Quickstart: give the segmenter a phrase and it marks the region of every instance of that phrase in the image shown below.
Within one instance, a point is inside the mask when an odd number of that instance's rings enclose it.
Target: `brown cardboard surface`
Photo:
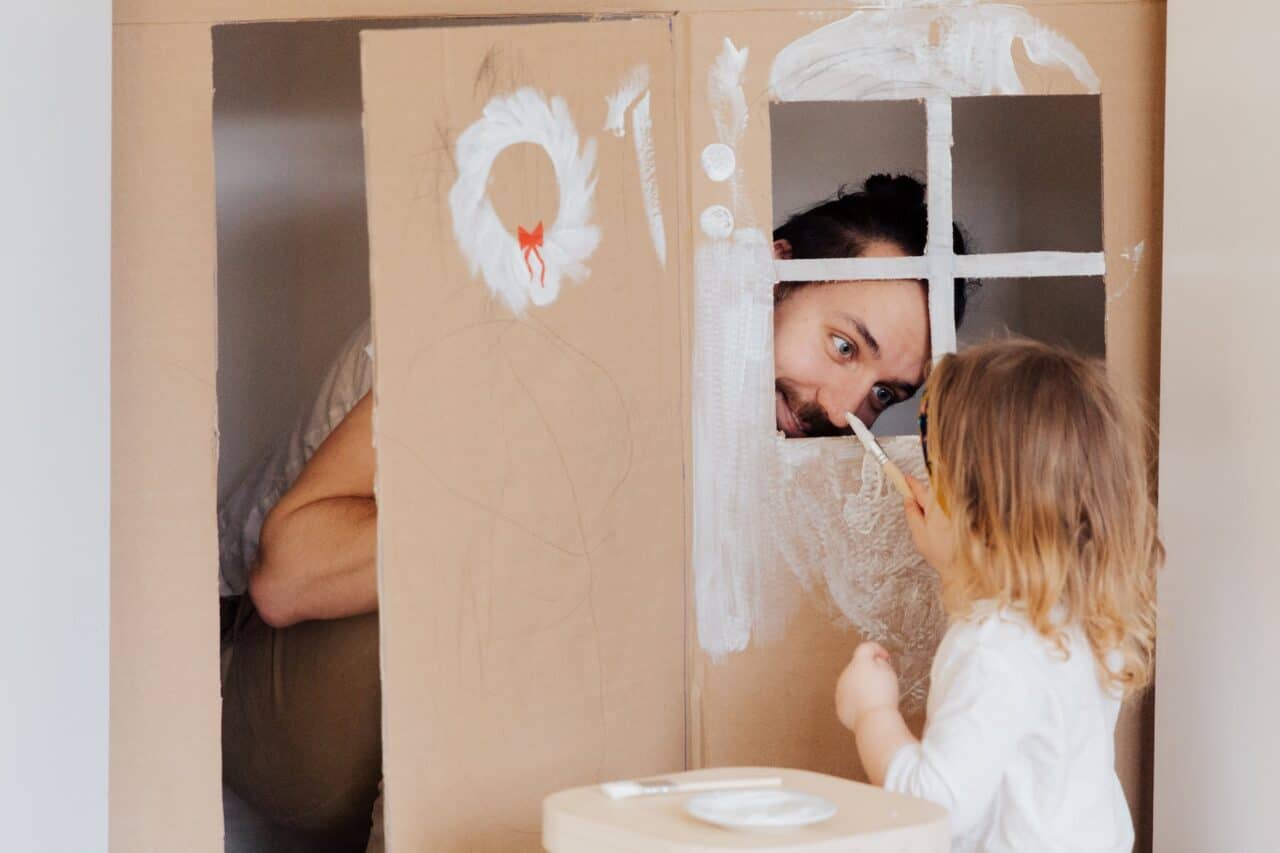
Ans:
[[[112,415],[110,849],[116,851],[182,850],[209,853],[221,850],[220,722],[215,501],[215,438],[214,197],[211,119],[211,46],[207,26],[117,28],[114,39],[112,298]]]
[[[852,746],[830,712],[834,676],[859,637],[836,626],[820,596],[794,614],[786,637],[713,665],[685,635],[682,606],[690,524],[687,498],[690,330],[689,245],[700,191],[688,152],[699,150],[707,61],[725,33],[752,47],[751,73],[762,74],[771,50],[852,8],[839,0],[758,4],[827,8],[821,15],[761,12],[676,17],[673,57],[667,20],[557,25],[528,32],[377,34],[369,71],[386,81],[368,92],[378,161],[370,163],[379,367],[380,494],[386,508],[383,533],[389,815],[395,844],[431,848],[480,837],[490,850],[536,846],[538,799],[557,787],[679,768],[687,729],[690,767],[765,762],[860,776]],[[116,1],[114,96],[111,850],[215,850],[220,845],[215,534],[215,270],[209,22],[261,19],[604,11],[612,5],[568,0],[551,10],[533,0],[472,4],[459,0]],[[607,236],[591,261],[592,279],[514,324],[466,272],[453,244],[444,199],[451,181],[445,140],[475,118],[487,95],[475,73],[495,42],[527,57],[504,71],[568,96],[581,133],[600,141],[598,213]],[[1163,2],[1025,3],[1084,50],[1102,79],[1109,360],[1113,375],[1155,409],[1159,320]],[[658,165],[668,229],[668,271],[657,267],[639,204],[632,142],[600,134],[606,92],[640,59],[651,65]],[[1149,811],[1149,703],[1122,716],[1118,754],[1143,849]],[[512,151],[495,168],[494,203],[508,219],[536,213],[551,189],[544,162]],[[505,529],[454,486],[463,473],[492,488],[500,444],[521,451],[503,463],[523,515]],[[768,216],[768,124],[748,129],[752,205]],[[630,425],[630,472],[613,496],[602,484],[619,471],[615,432]],[[550,435],[564,440],[568,469],[588,486],[569,497]],[[1135,273],[1122,255],[1145,240],[1144,260]],[[698,10],[751,7],[741,0],[708,0]],[[574,539],[597,546],[586,570]],[[582,524],[565,524],[562,509],[577,503]],[[530,546],[530,528],[555,544]],[[758,78],[748,97],[768,98]],[[586,29],[605,34],[587,48]],[[541,415],[529,400],[550,401]],[[626,11],[657,8],[641,0]]]
[[[389,837],[393,849],[468,850],[538,849],[539,801],[550,791],[605,779],[669,772],[684,765],[684,590],[686,561],[678,265],[659,266],[642,209],[633,141],[603,134],[607,96],[637,63],[649,65],[657,166],[662,196],[674,211],[676,139],[671,31],[666,19],[510,28],[365,32],[363,52],[375,342],[385,772]],[[598,142],[595,221],[603,233],[585,282],[565,285],[555,303],[514,316],[469,272],[454,237],[447,195],[455,177],[451,144],[488,103],[496,80],[526,81],[566,101],[579,133]],[[488,193],[509,231],[555,220],[557,200],[551,166],[541,148],[509,147],[495,162]],[[680,247],[668,225],[672,259]]]
[[[550,3],[538,0],[376,0],[114,0],[114,19],[116,23],[218,23],[243,21],[325,19],[343,17],[389,17],[475,15],[526,15],[573,14],[770,9],[804,10],[813,9],[847,10],[861,6],[885,6],[872,0],[851,3],[846,0],[765,0],[761,3],[742,0],[700,0],[696,3],[675,3],[658,0],[560,0]],[[1024,6],[1056,5],[1061,0],[1024,0]],[[1112,0],[1075,0],[1085,4],[1106,4]],[[1163,0],[1139,0],[1145,3],[1163,3]]]
[[[1163,42],[1163,6],[1133,2],[1098,7],[1088,3],[1037,7],[1036,16],[1082,49],[1102,81],[1105,251],[1109,308],[1107,329],[1108,369],[1121,388],[1136,394],[1151,413],[1157,401]],[[791,618],[786,636],[775,644],[757,645],[717,663],[695,653],[690,732],[692,766],[765,763],[860,775],[850,739],[835,718],[831,697],[835,678],[860,637],[834,623],[824,593],[817,593]],[[689,146],[694,152],[715,138],[706,93],[706,74],[727,37],[750,53],[743,85],[750,117],[738,151],[748,203],[760,224],[771,215],[768,69],[776,52],[794,39],[844,14],[757,13],[696,14],[688,21],[690,69],[683,79],[689,88]],[[1118,764],[1133,809],[1141,849],[1149,826],[1150,781],[1140,756],[1150,723],[1149,707],[1136,705],[1125,712],[1118,735]],[[1030,95],[1078,92],[1068,75],[1038,71],[1021,75]],[[695,170],[691,180],[689,209],[694,212],[723,201],[723,189]],[[1145,246],[1140,266],[1126,258],[1140,242]]]

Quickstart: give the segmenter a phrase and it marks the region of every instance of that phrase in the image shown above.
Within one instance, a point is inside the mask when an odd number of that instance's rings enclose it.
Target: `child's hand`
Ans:
[[[853,730],[859,716],[868,711],[881,708],[897,709],[899,698],[898,679],[887,651],[876,642],[864,642],[857,647],[850,662],[838,680],[836,691],[836,706],[839,719],[846,728]]]
[[[954,538],[950,524],[950,520],[940,507],[931,487],[909,475],[904,476],[914,495],[914,500],[904,500],[904,510],[908,527],[915,547],[928,564],[941,573],[945,571],[952,559],[954,551]]]

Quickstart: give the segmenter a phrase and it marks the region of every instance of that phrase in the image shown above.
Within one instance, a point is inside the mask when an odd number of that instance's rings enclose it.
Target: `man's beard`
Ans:
[[[848,435],[853,431],[848,427],[838,427],[830,421],[822,407],[815,401],[800,401],[797,389],[785,379],[775,379],[775,390],[782,395],[786,405],[799,423],[804,437],[822,437]]]

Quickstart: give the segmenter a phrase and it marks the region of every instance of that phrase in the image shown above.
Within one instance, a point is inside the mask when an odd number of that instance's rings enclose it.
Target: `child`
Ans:
[[[898,710],[898,682],[886,651],[872,642],[859,645],[837,685],[837,712],[852,732],[864,767],[872,783],[937,802],[949,809],[954,851],[1130,851],[1133,841],[1132,823],[1114,767],[1114,728],[1122,699],[1143,688],[1151,678],[1155,624],[1154,572],[1163,559],[1137,421],[1094,363],[1049,346],[1025,341],[999,341],[944,357],[928,379],[919,425],[931,487],[912,481],[917,501],[906,501],[907,522],[918,551],[939,572],[945,607],[952,621],[934,659],[923,740],[913,737]]]

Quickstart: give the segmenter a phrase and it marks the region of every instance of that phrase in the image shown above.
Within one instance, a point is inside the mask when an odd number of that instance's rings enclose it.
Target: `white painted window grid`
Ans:
[[[953,240],[952,154],[953,137],[952,100],[948,94],[938,94],[926,98],[928,236],[923,256],[899,258],[839,258],[775,260],[775,274],[778,282],[807,281],[921,279],[928,282],[931,347],[935,361],[956,350],[956,329],[954,315],[954,282],[957,277],[974,279],[1104,276],[1106,259],[1103,252],[1066,252],[1044,251],[955,255]]]

